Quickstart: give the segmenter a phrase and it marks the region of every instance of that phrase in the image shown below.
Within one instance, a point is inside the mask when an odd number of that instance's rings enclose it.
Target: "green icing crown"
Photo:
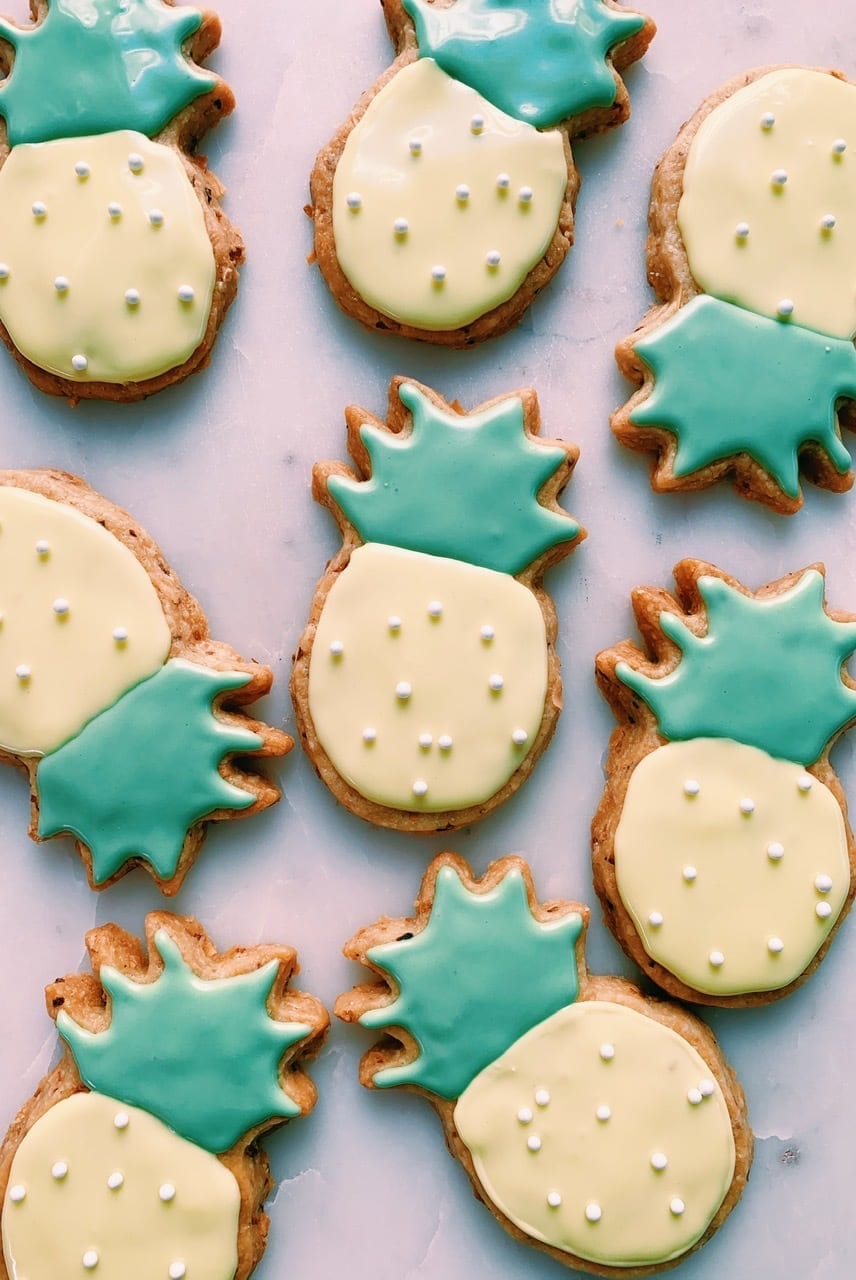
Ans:
[[[842,664],[856,649],[856,623],[835,621],[824,610],[824,577],[818,570],[807,570],[789,590],[761,599],[746,595],[716,576],[700,576],[697,586],[708,615],[707,634],[698,637],[674,613],[662,612],[658,626],[681,650],[680,662],[669,675],[653,679],[623,662],[616,666],[617,678],[641,696],[656,716],[660,734],[671,741],[710,737],[730,739],[762,749],[771,755],[807,765],[817,760],[831,738],[856,718],[856,691],[842,681]]]
[[[457,0],[449,7],[425,0],[404,0],[404,7],[414,20],[420,54],[434,58],[448,75],[472,87],[502,111],[542,129],[597,106],[610,106],[616,98],[616,82],[606,58],[613,47],[637,34],[645,24],[642,15],[617,11],[602,0]]]
[[[42,22],[24,30],[0,18],[0,36],[12,45],[16,54],[10,75],[0,86],[0,113],[5,119],[11,145],[130,129],[154,136],[183,108],[216,85],[217,77],[194,66],[183,54],[182,45],[200,26],[203,17],[197,9],[167,5],[161,0],[53,0]]]
[[[195,1144],[215,1153],[227,1151],[246,1133],[271,1119],[295,1117],[300,1110],[279,1085],[279,1064],[286,1051],[310,1033],[311,1027],[272,1019],[266,1005],[279,968],[276,960],[253,972],[210,981],[200,978],[184,959],[177,944],[165,930],[159,930],[154,940],[165,967],[155,982],[136,982],[110,966],[101,968],[100,980],[111,1001],[110,1027],[95,1034],[79,1026],[65,1010],[59,1013],[56,1026],[72,1053],[82,1079],[89,1088],[146,1111]]]
[[[567,461],[566,451],[526,436],[523,401],[518,397],[507,398],[481,413],[465,416],[440,410],[423,392],[408,383],[399,387],[399,398],[412,414],[412,432],[401,435],[365,424],[359,433],[371,460],[371,477],[363,481],[337,474],[327,477],[328,491],[365,542],[376,542],[463,561],[514,575],[558,544],[575,540],[580,526],[567,514],[542,506],[537,497],[545,484]]]
[[[392,1004],[366,1012],[359,1021],[368,1028],[403,1028],[415,1039],[419,1052],[414,1061],[382,1070],[373,1078],[378,1088],[412,1084],[449,1100],[459,1096],[475,1076],[535,1026],[577,998],[578,984],[575,945],[583,926],[579,913],[548,922],[537,921],[531,913],[524,879],[519,869],[511,869],[495,887],[481,894],[467,888],[454,868],[445,865],[438,873],[430,918],[423,931],[401,941],[380,945],[367,952],[367,960],[388,973],[400,992]]]

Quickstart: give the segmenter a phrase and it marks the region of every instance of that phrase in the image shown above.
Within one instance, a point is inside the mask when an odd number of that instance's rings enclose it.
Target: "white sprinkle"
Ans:
[[[410,683],[405,681],[400,681],[395,688],[395,693],[397,698],[402,701],[408,700],[412,694],[412,687]]]
[[[170,1280],[183,1280],[187,1273],[184,1262],[177,1260],[170,1264],[168,1275]]]
[[[85,1269],[90,1270],[94,1270],[98,1265],[99,1259],[99,1255],[96,1250],[92,1249],[85,1252],[82,1257],[82,1264]]]
[[[650,1161],[652,1168],[657,1171],[662,1171],[666,1169],[668,1165],[668,1160],[666,1155],[661,1152],[656,1152],[651,1155]]]
[[[144,165],[143,157],[138,153],[130,153],[128,157],[128,166],[131,171],[136,174],[142,172]]]
[[[177,295],[180,301],[185,304],[193,303],[195,297],[195,290],[190,284],[183,284],[178,288]]]
[[[775,115],[771,112],[765,112],[761,118],[761,127],[766,130],[772,129],[775,124]]]
[[[446,278],[446,268],[441,265],[435,265],[430,272],[433,280],[438,283],[444,282]]]
[[[562,1203],[562,1195],[557,1191],[550,1191],[547,1196],[547,1203],[549,1207],[554,1208],[560,1207]]]
[[[427,733],[419,734],[418,742],[421,749],[429,749],[433,744],[433,739],[431,734]]]
[[[492,641],[495,637],[495,630],[493,626],[489,625],[486,625],[481,628],[480,634],[483,641],[488,642]]]
[[[470,198],[470,188],[465,184],[459,184],[456,189],[456,199],[462,203],[466,203]]]
[[[73,356],[71,362],[74,369],[79,372],[83,372],[87,370],[88,366],[88,359],[84,354],[78,353]]]
[[[816,890],[823,894],[829,893],[834,885],[831,877],[823,874],[817,876],[814,882]]]
[[[698,795],[700,791],[700,785],[698,781],[694,779],[687,779],[684,783],[683,789],[685,794],[689,797],[694,797]]]
[[[501,691],[504,686],[504,681],[503,676],[497,673],[493,673],[489,679],[489,686],[492,691],[497,692]]]
[[[648,921],[651,926],[655,928],[658,928],[662,926],[664,919],[663,914],[658,911],[654,911],[649,914]]]
[[[35,549],[37,554],[41,557],[47,556],[50,551],[50,544],[45,540],[39,540],[36,544]]]
[[[7,263],[0,263],[0,280],[4,281],[8,279],[10,274],[10,270]]]
[[[19,1184],[12,1186],[9,1192],[9,1198],[12,1203],[17,1204],[22,1203],[26,1197],[26,1188],[22,1185]]]
[[[797,779],[797,786],[799,791],[805,794],[811,791],[813,784],[813,779],[808,773],[804,773]]]
[[[118,1190],[124,1185],[124,1175],[119,1171],[115,1171],[110,1174],[107,1180],[107,1185],[110,1190]]]
[[[121,1111],[114,1116],[114,1127],[118,1130],[124,1130],[128,1128],[130,1121],[128,1113]]]
[[[703,1078],[699,1084],[699,1090],[701,1093],[703,1098],[711,1097],[715,1093],[716,1087],[714,1082],[707,1078]]]
[[[710,965],[715,968],[720,968],[725,963],[725,954],[718,950],[710,951],[709,960]]]
[[[739,222],[735,229],[735,234],[738,239],[743,240],[747,239],[750,234],[750,225],[746,222]]]
[[[161,1201],[165,1203],[168,1203],[174,1200],[176,1196],[176,1189],[174,1185],[170,1183],[165,1183],[160,1186],[158,1194]]]
[[[829,902],[819,902],[815,909],[817,917],[822,920],[828,919],[832,913],[832,908]]]
[[[522,186],[519,191],[519,201],[523,204],[528,204],[532,202],[534,193],[531,187],[527,186]]]
[[[701,1092],[698,1088],[693,1087],[689,1090],[687,1095],[689,1103],[693,1106],[699,1106],[703,1100],[703,1096]]]
[[[685,882],[690,883],[696,880],[697,876],[697,871],[695,867],[687,864],[683,869],[682,875]]]
[[[683,1200],[678,1197],[674,1197],[670,1203],[670,1210],[673,1216],[680,1217],[685,1211],[686,1206]]]
[[[586,1206],[585,1213],[586,1219],[592,1223],[597,1223],[602,1218],[602,1208],[595,1202],[591,1202]]]
[[[776,169],[771,175],[771,183],[776,187],[784,187],[788,180],[788,175],[786,170],[782,169]]]
[[[603,1123],[607,1122],[611,1117],[611,1110],[608,1105],[602,1104],[596,1110],[596,1116],[597,1120]]]
[[[501,262],[501,254],[499,250],[494,249],[489,251],[486,256],[486,263],[489,268],[497,268]]]
[[[547,1107],[551,1101],[550,1092],[546,1089],[542,1088],[535,1091],[535,1101],[538,1106],[542,1108]]]
[[[512,734],[512,741],[517,746],[524,746],[528,740],[528,735],[527,731],[521,728],[516,728]]]
[[[403,236],[407,234],[409,230],[409,223],[407,219],[399,216],[394,223],[394,230],[396,235]]]
[[[45,203],[41,201],[35,201],[32,205],[32,210],[33,216],[39,219],[46,217],[47,213],[47,207]]]
[[[527,1146],[530,1151],[537,1152],[542,1148],[542,1139],[536,1135],[531,1135],[527,1141]]]
[[[832,150],[834,154],[839,156],[845,154],[847,147],[846,139],[840,138],[833,142],[832,146]]]
[[[348,193],[346,199],[346,203],[349,209],[353,211],[359,211],[362,207],[362,196],[356,191]]]
[[[418,797],[422,797],[426,795],[428,791],[428,785],[426,781],[420,779],[415,781],[412,788],[413,794]]]
[[[795,307],[793,300],[786,298],[779,300],[777,307],[777,314],[781,317],[789,317],[794,313]]]
[[[25,664],[21,664],[16,667],[16,677],[21,682],[29,681],[31,677],[31,668]]]
[[[478,135],[483,132],[485,125],[484,117],[479,114],[477,114],[472,117],[470,124],[470,129],[473,134]]]
[[[388,630],[392,632],[396,632],[400,630],[402,624],[400,616],[389,616],[387,623]]]
[[[438,742],[438,746],[441,751],[450,751],[453,746],[453,740],[451,736],[447,734],[439,735]]]
[[[164,213],[159,209],[152,209],[149,213],[149,220],[152,226],[159,227],[163,225],[164,221]]]
[[[523,1107],[518,1111],[517,1116],[519,1123],[524,1124],[530,1124],[533,1118],[533,1113],[531,1109],[527,1107]]]
[[[502,192],[506,192],[510,187],[511,178],[508,174],[503,172],[498,175],[496,181],[497,189]]]
[[[56,276],[54,283],[54,287],[57,293],[64,293],[68,291],[70,286],[68,278],[64,276]]]
[[[136,307],[140,304],[141,298],[140,292],[136,289],[131,288],[131,289],[126,290],[124,297],[127,304],[132,307]]]
[[[780,954],[784,949],[784,943],[782,939],[776,936],[772,936],[768,940],[767,946],[770,953],[774,955]]]
[[[414,138],[409,141],[409,148],[412,155],[416,157],[421,155],[423,148],[423,143],[418,139]]]
[[[330,653],[334,658],[341,657],[344,652],[344,645],[342,641],[337,640],[330,643]]]
[[[61,616],[68,615],[70,608],[70,604],[68,600],[64,598],[57,598],[53,604],[53,610],[57,615]]]
[[[836,215],[829,213],[822,216],[821,221],[821,226],[823,230],[830,231],[834,229],[836,225]]]
[[[122,627],[118,627],[113,630],[112,637],[117,644],[123,644],[127,642],[128,638],[128,632],[126,628]]]
[[[52,1166],[51,1173],[54,1180],[61,1181],[66,1178],[69,1171],[69,1167],[66,1161],[58,1161]]]
[[[88,163],[84,161],[78,161],[74,167],[75,174],[81,179],[85,179],[89,177],[91,173],[91,169]]]
[[[615,1046],[607,1041],[600,1046],[599,1054],[601,1059],[605,1061],[611,1061],[615,1056]]]
[[[741,813],[747,816],[755,812],[755,802],[749,797],[741,799],[739,806]]]
[[[431,618],[438,619],[442,616],[443,611],[443,607],[441,602],[434,600],[428,604],[428,613]]]
[[[111,219],[119,219],[122,215],[122,206],[117,202],[111,202],[108,206],[108,213]]]
[[[769,859],[774,862],[782,859],[785,852],[784,846],[779,842],[775,841],[768,844],[766,852]]]
[[[363,731],[363,739],[366,743],[370,744],[375,742],[377,737],[377,730],[371,727],[366,727]]]

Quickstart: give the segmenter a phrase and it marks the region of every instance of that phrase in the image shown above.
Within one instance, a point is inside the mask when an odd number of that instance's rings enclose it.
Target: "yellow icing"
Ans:
[[[632,774],[615,839],[615,867],[619,892],[650,956],[697,990],[722,996],[781,989],[804,972],[834,926],[849,893],[850,873],[846,832],[840,807],[831,792],[815,778],[807,791],[808,776],[800,766],[773,758],[758,749],[727,740],[699,739],[664,746],[645,757]],[[832,886],[822,893],[815,884],[817,878],[829,876]],[[687,795],[686,783],[698,783],[698,794]],[[740,809],[744,800],[755,806],[749,814]]]
[[[0,281],[0,316],[19,350],[37,366],[75,381],[140,382],[184,363],[200,345],[206,331],[217,270],[201,207],[177,153],[136,132],[120,131],[96,136],[14,146],[0,171],[0,258],[9,275]],[[142,170],[134,173],[128,163],[131,155],[142,157]],[[178,291],[188,285],[193,291],[193,301],[182,301]],[[139,293],[137,306],[125,301],[128,290]],[[75,166],[88,165],[88,176],[78,176]],[[33,205],[44,205],[45,216],[34,216]],[[74,357],[85,357],[87,368],[76,368]],[[164,215],[160,226],[150,220],[151,213]],[[110,216],[111,203],[121,207],[120,215]],[[56,280],[69,282],[66,290],[57,290]]]
[[[562,133],[542,132],[503,113],[470,88],[444,74],[432,59],[422,58],[404,69],[379,93],[349,137],[336,170],[333,195],[333,226],[339,263],[357,293],[378,310],[400,322],[438,331],[455,329],[476,319],[512,296],[544,254],[557,228],[568,177]],[[395,222],[403,217],[409,226],[406,234],[396,234]],[[445,281],[436,283],[431,272],[438,266],[445,270]],[[348,196],[359,195],[360,208],[349,208]],[[460,186],[468,188],[469,198],[461,201],[456,194]],[[482,117],[483,130],[473,132],[473,117]],[[531,188],[531,201],[520,201],[520,190]],[[499,265],[488,265],[488,254],[499,253]],[[421,154],[413,156],[410,141],[421,143]],[[496,180],[507,174],[508,189],[500,189]]]
[[[20,755],[49,753],[76,734],[91,718],[113,704],[123,693],[159,669],[167,656],[172,639],[156,593],[144,568],[124,545],[93,520],[69,506],[25,490],[0,485],[0,747]],[[120,643],[113,636],[117,627],[127,630],[128,640]],[[21,667],[29,669],[29,679],[17,675]],[[39,554],[38,545],[47,544],[47,552]]]
[[[773,318],[782,300],[793,301],[793,323],[846,339],[856,334],[856,87],[830,75],[797,67],[767,74],[731,96],[704,119],[690,150],[685,169],[678,221],[694,278],[707,293]],[[771,179],[778,169],[787,173],[787,182],[777,187]],[[835,229],[825,230],[821,221],[829,214],[835,217]],[[833,149],[839,139],[848,144],[843,155]],[[750,229],[743,239],[736,232],[742,222]],[[767,127],[761,122],[768,113],[776,119]]]
[[[530,749],[542,720],[547,686],[547,645],[543,616],[534,594],[511,576],[457,561],[370,543],[358,548],[328,594],[313,644],[309,678],[309,709],[322,746],[343,778],[368,799],[395,808],[430,811],[464,808],[491,798],[514,773]],[[413,692],[406,700],[396,696],[399,683],[408,682]],[[512,740],[515,730],[525,731],[526,741],[519,745]],[[491,690],[490,679],[501,675],[502,690]],[[432,619],[428,606],[440,604],[442,615]],[[424,796],[413,792],[418,781],[428,785]],[[482,639],[484,626],[493,628],[494,639]],[[420,746],[419,737],[428,734],[431,746]],[[442,748],[445,734],[453,740],[450,748]],[[389,619],[400,619],[400,628],[391,629]],[[367,728],[376,735],[370,742],[364,737]]]
[[[735,1146],[728,1108],[698,1051],[673,1031],[629,1007],[591,1000],[569,1006],[534,1028],[473,1080],[454,1108],[455,1126],[472,1155],[479,1180],[495,1205],[527,1234],[554,1247],[604,1265],[629,1266],[665,1262],[685,1252],[703,1235],[731,1186],[735,1167]],[[651,1157],[666,1156],[666,1168],[655,1169]],[[698,1090],[705,1095],[693,1103],[689,1093]],[[683,1202],[683,1212],[672,1211],[674,1200]],[[551,1206],[548,1196],[562,1200]]]
[[[214,1156],[176,1135],[155,1117],[96,1093],[77,1094],[51,1108],[25,1136],[13,1159],[2,1218],[3,1249],[10,1280],[79,1280],[90,1273],[103,1280],[168,1280],[172,1264],[184,1263],[187,1280],[232,1280],[236,1270],[240,1192],[234,1177]],[[128,1126],[117,1129],[114,1119],[123,1112]],[[123,1183],[112,1188],[107,1180],[119,1172]],[[91,1251],[98,1261],[88,1268],[82,1260]],[[68,1167],[63,1177],[54,1176],[57,1163]],[[14,1202],[15,1188],[23,1188],[25,1197]],[[161,1199],[161,1187],[168,1197],[170,1186],[176,1192],[171,1199]]]

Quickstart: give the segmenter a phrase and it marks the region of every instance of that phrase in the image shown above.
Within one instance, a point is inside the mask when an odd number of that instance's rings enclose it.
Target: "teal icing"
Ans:
[[[197,9],[167,6],[162,0],[53,0],[39,25],[22,29],[0,18],[0,36],[12,45],[16,54],[9,77],[0,84],[0,113],[6,121],[10,145],[97,134],[123,129],[137,130],[153,137],[197,97],[215,88],[217,77],[193,65],[182,53],[183,43],[198,30],[203,17]]]
[[[842,682],[842,664],[856,649],[856,623],[835,622],[824,610],[824,576],[816,570],[807,570],[793,587],[783,593],[760,599],[747,596],[717,577],[703,576],[697,582],[708,616],[707,634],[697,637],[676,615],[665,611],[659,617],[660,630],[682,651],[677,667],[663,678],[648,677],[622,661],[615,669],[619,679],[642,698],[656,716],[660,735],[675,742],[704,737],[730,739],[761,749],[772,756],[808,765],[818,760],[829,740],[856,718],[856,691]]]
[[[301,1110],[279,1085],[279,1065],[285,1052],[311,1032],[310,1026],[274,1020],[266,1005],[280,965],[277,959],[253,972],[215,980],[203,979],[186,963],[177,944],[166,930],[158,930],[154,940],[165,967],[155,982],[134,981],[108,965],[101,969],[100,981],[110,999],[110,1025],[97,1034],[80,1027],[64,1009],[57,1016],[58,1031],[70,1049],[82,1080],[89,1088],[152,1114],[181,1136],[212,1153],[226,1152],[247,1133],[269,1120],[299,1116]]]
[[[365,424],[360,434],[371,460],[371,478],[362,481],[339,475],[328,476],[327,489],[363,540],[454,559],[515,575],[557,544],[576,539],[580,527],[568,514],[548,509],[537,501],[541,489],[567,459],[565,450],[526,436],[523,403],[519,397],[506,398],[483,412],[466,416],[442,411],[414,385],[402,384],[398,396],[413,415],[412,431],[404,436]]]
[[[640,32],[646,20],[640,14],[616,12],[601,0],[460,0],[447,7],[421,0],[404,0],[404,7],[414,21],[420,55],[433,58],[448,75],[472,87],[504,112],[541,129],[593,108],[612,106],[616,97],[616,79],[606,60],[611,49]]]
[[[841,441],[835,403],[844,396],[856,397],[856,350],[850,340],[829,337],[790,323],[768,318],[703,294],[696,298],[652,334],[636,342],[635,350],[656,377],[652,396],[632,410],[631,421],[636,426],[657,426],[677,436],[677,451],[672,470],[677,477],[687,476],[710,464],[746,453],[767,471],[788,497],[799,497],[799,451],[810,443],[824,450],[839,474],[848,472],[852,458]]]
[[[467,889],[454,869],[445,865],[438,875],[430,919],[422,931],[402,941],[379,945],[367,953],[368,960],[388,973],[400,991],[392,1004],[366,1012],[359,1021],[367,1028],[403,1028],[415,1039],[420,1052],[413,1062],[379,1071],[373,1083],[382,1088],[413,1084],[446,1099],[457,1098],[478,1074],[529,1030],[576,999],[579,993],[575,946],[583,925],[577,912],[542,924],[532,916],[521,871],[512,868],[495,888],[480,894]]]
[[[218,809],[240,810],[251,806],[255,797],[224,779],[217,768],[227,754],[256,752],[264,745],[261,736],[220,720],[213,714],[212,703],[220,694],[246,686],[250,678],[246,673],[218,671],[177,659],[121,697],[118,702],[89,722],[79,735],[39,761],[37,776],[40,804],[38,835],[43,839],[68,830],[91,850],[93,879],[97,885],[111,879],[132,857],[147,861],[162,880],[174,876],[187,834],[193,824]]]

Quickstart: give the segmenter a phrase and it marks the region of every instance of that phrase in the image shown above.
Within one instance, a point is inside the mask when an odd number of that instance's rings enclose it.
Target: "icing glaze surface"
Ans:
[[[421,59],[400,71],[374,99],[349,137],[336,170],[333,192],[333,227],[339,263],[353,288],[371,306],[401,323],[437,331],[451,330],[466,325],[513,296],[547,249],[556,231],[569,177],[561,133],[542,133],[499,110],[474,90],[446,75],[432,59]]]
[[[547,641],[543,615],[534,593],[508,575],[443,558],[372,543],[357,548],[329,591],[314,639],[309,676],[309,705],[319,740],[342,777],[366,798],[394,808],[435,812],[465,808],[493,797],[523,762],[540,729],[547,688]],[[482,634],[486,625],[494,633],[488,641]]]
[[[19,351],[39,367],[73,381],[140,382],[183,364],[201,344],[206,331],[216,277],[216,265],[201,206],[177,153],[135,132],[123,131],[14,147],[0,170],[0,243],[7,274],[0,282],[0,316]],[[82,161],[90,170],[82,179],[75,169]]]
[[[144,568],[122,543],[93,520],[65,504],[22,489],[0,485],[0,746],[14,754],[35,755],[53,751],[82,729],[86,722],[162,666],[172,640],[158,597]],[[113,633],[119,625],[127,630],[128,640],[118,644]],[[24,679],[18,673],[22,667],[29,673]]]
[[[699,1053],[671,1029],[627,1006],[586,1000],[559,1011],[526,1034],[474,1079],[455,1107],[455,1126],[473,1157],[479,1180],[496,1206],[529,1236],[603,1265],[628,1266],[665,1262],[681,1255],[701,1238],[725,1197],[736,1169],[734,1139],[726,1102]],[[699,1105],[692,1105],[687,1094],[704,1082],[707,1095]]]
[[[720,739],[700,739],[656,749],[638,764],[631,778],[614,842],[617,888],[649,955],[694,989],[719,996],[780,989],[790,984],[807,968],[837,921],[849,893],[850,871],[846,831],[840,806],[830,791],[795,764],[773,758],[751,746]]]
[[[175,1263],[184,1262],[189,1280],[231,1280],[236,1271],[240,1194],[235,1178],[215,1157],[175,1134],[151,1114],[97,1093],[78,1093],[50,1108],[24,1138],[13,1159],[9,1185],[25,1187],[25,1197],[17,1203],[5,1196],[2,1219],[3,1251],[10,1280],[79,1280],[89,1272],[109,1280],[167,1280]],[[118,1129],[114,1120],[123,1110],[129,1123]],[[174,1196],[164,1200],[161,1188],[174,1188]],[[53,1172],[58,1162],[67,1169],[60,1178]]]
[[[693,275],[705,292],[770,317],[787,313],[796,324],[841,338],[851,338],[856,332],[856,159],[852,148],[838,153],[833,146],[838,138],[856,140],[856,87],[831,75],[803,68],[785,68],[762,77],[731,95],[702,122],[687,158],[678,221]],[[791,310],[779,311],[782,300],[793,302]],[[762,123],[769,112],[775,122],[767,128]]]

